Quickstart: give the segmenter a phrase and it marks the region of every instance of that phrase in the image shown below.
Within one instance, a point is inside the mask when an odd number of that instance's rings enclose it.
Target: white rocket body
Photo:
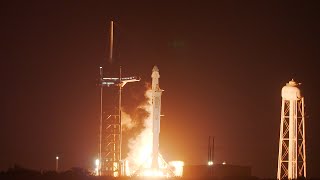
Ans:
[[[153,138],[152,157],[152,163],[151,165],[152,169],[159,169],[159,160],[158,162],[159,154],[159,141],[160,127],[160,123],[161,103],[161,95],[163,90],[160,89],[159,84],[159,79],[160,77],[159,70],[156,65],[153,68],[151,78],[152,76],[152,109],[153,129]]]

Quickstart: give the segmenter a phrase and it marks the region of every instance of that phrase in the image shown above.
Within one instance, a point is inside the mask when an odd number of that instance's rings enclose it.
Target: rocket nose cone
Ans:
[[[159,70],[157,66],[154,66],[152,70],[154,73],[154,71],[159,72]]]

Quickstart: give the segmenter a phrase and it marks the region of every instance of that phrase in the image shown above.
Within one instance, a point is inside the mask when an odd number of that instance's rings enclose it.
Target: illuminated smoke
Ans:
[[[145,96],[148,100],[147,103],[137,108],[141,108],[143,109],[149,113],[149,115],[144,119],[143,128],[140,134],[135,137],[131,138],[128,143],[129,151],[128,155],[126,159],[129,163],[129,166],[130,172],[128,172],[130,175],[139,169],[141,165],[147,166],[152,163],[147,161],[151,160],[150,159],[152,151],[152,120],[150,115],[152,111],[151,98],[152,92],[150,89],[146,91]]]
[[[129,130],[136,126],[135,122],[132,120],[131,116],[122,110],[121,113],[121,121],[123,130]]]

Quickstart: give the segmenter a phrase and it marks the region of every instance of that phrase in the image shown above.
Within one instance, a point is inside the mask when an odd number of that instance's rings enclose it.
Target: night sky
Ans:
[[[28,168],[50,170],[55,169],[55,157],[58,152],[61,157],[60,164],[62,170],[77,167],[91,168],[98,152],[99,116],[99,88],[97,84],[99,76],[99,66],[103,65],[109,74],[117,74],[119,65],[123,66],[123,75],[140,75],[142,82],[125,85],[123,96],[123,107],[132,112],[142,102],[146,83],[151,81],[151,69],[156,64],[160,70],[160,87],[165,90],[162,96],[162,115],[160,142],[160,150],[166,160],[183,160],[187,164],[207,164],[207,140],[209,135],[215,136],[216,145],[215,160],[218,164],[224,161],[231,164],[252,166],[252,174],[259,177],[276,177],[280,121],[281,87],[292,78],[302,83],[306,106],[307,170],[308,177],[320,177],[319,165],[320,159],[320,109],[320,83],[319,79],[320,43],[320,4],[315,1],[284,1],[273,3],[266,1],[216,1],[209,3],[200,2],[170,1],[92,1],[72,3],[49,1],[14,1],[10,3],[0,2],[0,44],[1,74],[0,153],[0,170],[5,170],[16,163]],[[107,62],[110,20],[115,20],[115,48],[113,65]]]

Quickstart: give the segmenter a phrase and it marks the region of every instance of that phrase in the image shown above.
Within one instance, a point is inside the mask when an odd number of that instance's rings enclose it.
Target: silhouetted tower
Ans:
[[[277,179],[290,179],[306,178],[306,155],[305,132],[305,125],[304,98],[301,94],[299,87],[301,83],[296,83],[293,79],[283,87],[281,92],[282,98],[281,118],[280,131],[279,147],[278,166]]]

